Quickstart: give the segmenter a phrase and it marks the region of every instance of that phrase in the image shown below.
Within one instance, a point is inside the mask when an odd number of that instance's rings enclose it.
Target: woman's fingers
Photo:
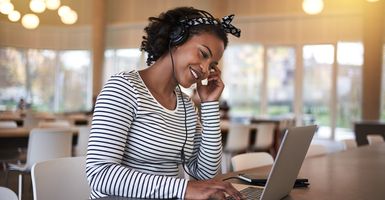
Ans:
[[[187,189],[185,198],[188,199],[225,199],[226,194],[229,196],[233,197],[233,199],[239,200],[244,199],[244,198],[239,191],[238,191],[233,187],[231,183],[222,181],[212,180],[208,180],[204,181],[189,181],[188,187]]]

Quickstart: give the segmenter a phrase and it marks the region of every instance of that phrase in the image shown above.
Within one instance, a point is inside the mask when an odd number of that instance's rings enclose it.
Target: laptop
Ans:
[[[310,126],[296,127],[288,129],[285,134],[281,144],[276,158],[267,180],[265,187],[258,187],[241,184],[232,184],[238,190],[248,199],[273,200],[281,199],[288,195],[293,187],[312,139],[318,127],[317,125],[312,125]],[[226,198],[231,200],[231,197]]]

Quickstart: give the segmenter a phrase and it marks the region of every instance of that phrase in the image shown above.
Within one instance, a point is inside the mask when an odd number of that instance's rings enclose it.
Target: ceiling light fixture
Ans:
[[[32,11],[36,13],[41,13],[45,11],[46,9],[46,5],[44,1],[42,0],[31,0],[29,4],[29,6]]]
[[[315,15],[321,13],[324,7],[324,3],[323,0],[303,0],[302,5],[302,7],[305,13],[312,15]]]
[[[42,13],[48,10],[58,10],[58,14],[62,22],[67,25],[76,23],[78,19],[78,15],[76,11],[72,10],[69,6],[62,5],[60,8],[61,2],[60,0],[29,0],[29,6],[30,10],[35,13]],[[11,2],[11,0],[0,0],[0,13],[5,14],[3,15],[8,15],[8,19],[13,22],[16,22],[20,20],[21,16],[20,11],[14,10],[14,6]],[[24,27],[28,29],[33,29],[37,28],[40,22],[39,18],[36,14],[28,13],[23,16],[21,22]]]
[[[12,12],[8,14],[8,19],[13,22],[17,22],[21,17],[20,12],[19,12],[15,10],[12,11]]]
[[[22,19],[22,24],[25,28],[29,29],[33,29],[37,28],[40,22],[38,17],[34,14],[25,14]]]

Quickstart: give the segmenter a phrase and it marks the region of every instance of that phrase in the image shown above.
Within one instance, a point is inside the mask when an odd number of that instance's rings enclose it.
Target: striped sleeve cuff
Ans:
[[[203,102],[201,105],[202,119],[207,119],[205,118],[212,119],[219,119],[219,101],[210,101],[208,102]],[[212,118],[215,117],[217,118]]]
[[[201,105],[201,117],[204,122],[207,122],[212,120],[215,121],[219,121],[220,117],[219,110],[219,102],[217,101],[211,101],[209,102],[203,102]]]

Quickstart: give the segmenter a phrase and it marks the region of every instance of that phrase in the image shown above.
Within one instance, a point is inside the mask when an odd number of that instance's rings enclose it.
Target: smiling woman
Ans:
[[[141,49],[148,53],[147,63],[149,67],[143,70],[123,72],[111,77],[105,85],[96,102],[88,148],[87,159],[87,174],[91,189],[91,198],[95,198],[107,196],[122,196],[136,198],[168,198],[207,199],[213,197],[224,197],[225,193],[231,195],[236,199],[240,199],[241,195],[230,183],[211,180],[218,172],[220,164],[222,149],[220,128],[219,99],[224,87],[221,77],[221,71],[217,66],[228,43],[227,32],[240,37],[240,30],[231,25],[232,16],[226,17],[221,20],[215,18],[208,12],[189,7],[174,8],[156,17],[149,17],[150,23],[145,29],[146,34],[143,38]],[[197,83],[197,92],[201,101],[201,108],[200,117],[196,113],[194,105],[189,97],[181,91],[179,86],[188,87]],[[178,168],[180,164],[189,176],[197,179],[193,181],[178,176]],[[208,85],[200,84],[203,79],[208,79]]]

